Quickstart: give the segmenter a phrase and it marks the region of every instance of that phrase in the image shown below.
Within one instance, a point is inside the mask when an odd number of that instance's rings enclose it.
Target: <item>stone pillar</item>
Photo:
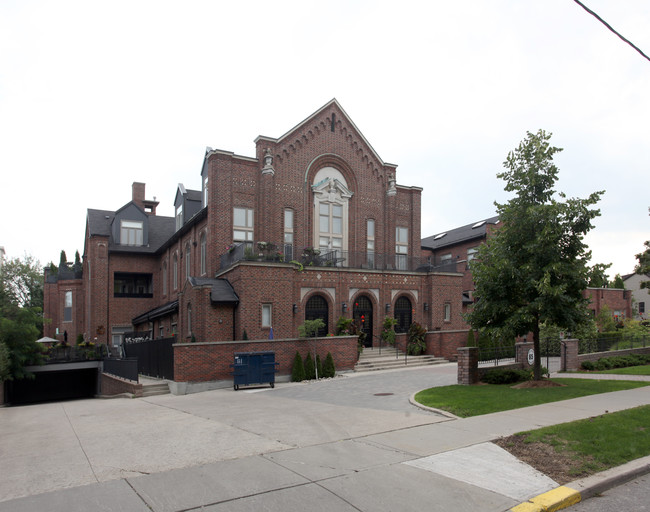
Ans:
[[[460,347],[458,350],[458,384],[463,385],[470,385],[475,384],[479,381],[478,372],[478,347]]]
[[[580,365],[578,360],[579,342],[577,339],[569,339],[561,341],[561,371],[576,371],[580,369]]]
[[[528,351],[534,348],[534,342],[520,342],[515,344],[516,354],[516,362],[520,363],[523,369],[527,369],[532,367],[534,363],[529,365],[528,358]]]

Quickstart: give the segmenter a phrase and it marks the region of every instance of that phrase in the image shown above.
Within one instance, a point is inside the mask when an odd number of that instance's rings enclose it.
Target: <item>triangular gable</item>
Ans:
[[[343,117],[345,120],[368,148],[374,158],[378,161],[380,165],[385,166],[396,167],[396,165],[384,162],[352,120],[341,106],[337,100],[334,98],[329,102],[278,138],[274,138],[260,135],[255,140],[256,145],[261,140],[269,141],[278,144],[282,144],[290,141],[296,137],[297,133],[301,133],[309,128],[310,125],[325,111],[333,107],[338,111],[337,114]]]

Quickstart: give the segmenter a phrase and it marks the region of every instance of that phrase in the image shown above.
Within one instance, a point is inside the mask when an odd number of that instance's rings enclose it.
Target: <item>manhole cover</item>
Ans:
[[[375,393],[374,396],[389,396],[395,394],[393,393]]]

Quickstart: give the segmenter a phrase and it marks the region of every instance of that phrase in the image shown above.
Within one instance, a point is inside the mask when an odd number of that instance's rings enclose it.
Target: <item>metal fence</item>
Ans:
[[[138,373],[156,378],[173,380],[174,375],[173,344],[176,342],[175,338],[152,339],[141,339],[137,341],[128,341],[128,337],[124,344],[125,354],[127,358],[137,358]]]
[[[112,358],[108,358],[103,360],[103,372],[126,379],[138,382],[138,359],[134,358],[118,359]]]
[[[650,336],[617,336],[613,337],[605,337],[593,339],[579,340],[579,354],[585,354],[629,349],[650,347]]]
[[[479,347],[478,360],[479,366],[496,365],[515,362],[515,349],[514,344],[510,346],[499,346]]]

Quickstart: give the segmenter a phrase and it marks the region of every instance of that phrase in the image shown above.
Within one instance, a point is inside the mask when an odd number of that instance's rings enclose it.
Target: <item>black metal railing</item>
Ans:
[[[501,346],[479,347],[478,360],[479,364],[486,365],[492,364],[496,366],[497,365],[509,362],[515,362],[515,347],[511,345],[512,346]]]
[[[48,349],[44,356],[44,364],[50,364],[68,362],[76,362],[93,360],[94,361],[101,360],[108,355],[108,351],[106,345],[102,344],[90,344],[86,346],[77,345],[75,346],[64,346],[66,347],[56,346]]]
[[[641,335],[639,336],[626,336],[604,337],[600,338],[579,340],[579,354],[583,354],[639,348],[650,347],[650,337]]]
[[[245,242],[233,244],[226,252],[220,256],[220,269],[225,269],[241,261],[277,262],[282,263],[296,262],[305,267],[348,268],[357,269],[411,271],[416,272],[457,272],[457,261],[440,261],[436,262],[429,258],[424,258],[400,254],[383,254],[375,252],[359,252],[334,249],[330,250],[323,250],[309,247],[299,250],[294,245],[288,244],[277,245],[265,242]]]
[[[138,382],[138,358],[128,358],[122,359],[108,358],[103,360],[103,372],[119,377],[133,381]]]

